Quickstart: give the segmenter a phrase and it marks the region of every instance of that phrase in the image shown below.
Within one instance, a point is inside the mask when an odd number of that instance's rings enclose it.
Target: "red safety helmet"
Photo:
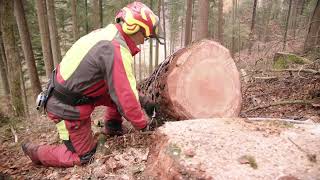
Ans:
[[[134,2],[130,4],[129,4],[118,12],[115,18],[116,23],[118,23],[123,22],[122,27],[123,31],[127,34],[130,35],[135,33],[141,30],[146,38],[155,38],[162,44],[159,40],[159,17],[153,13],[151,9],[144,4],[140,2]]]

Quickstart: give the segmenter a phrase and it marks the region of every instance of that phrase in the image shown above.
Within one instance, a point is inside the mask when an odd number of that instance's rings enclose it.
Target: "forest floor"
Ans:
[[[30,140],[35,143],[46,144],[51,144],[58,143],[58,135],[52,122],[45,117],[35,115],[27,119],[13,121],[9,124],[0,125],[0,179],[88,179],[144,179],[141,175],[146,167],[146,161],[149,153],[149,149],[154,139],[154,134],[142,134],[138,132],[133,132],[120,137],[108,138],[98,146],[98,150],[92,163],[84,167],[62,168],[48,168],[34,166],[28,158],[23,153],[20,146],[23,141]],[[269,66],[257,66],[262,62],[252,61],[252,63],[237,61],[239,69],[244,69],[247,73],[246,78],[242,78],[243,107],[241,113],[241,117],[272,117],[292,119],[299,121],[303,121],[307,120],[315,122],[320,122],[320,103],[314,102],[310,103],[309,100],[314,99],[320,99],[320,75],[301,72],[272,72],[267,70]],[[99,120],[102,121],[103,109],[99,107],[94,113],[93,117],[95,125]],[[14,142],[13,128],[18,138],[18,143]],[[98,127],[93,125],[94,132],[100,131]],[[280,105],[274,105],[278,102],[286,102]],[[98,139],[103,139],[101,134]]]

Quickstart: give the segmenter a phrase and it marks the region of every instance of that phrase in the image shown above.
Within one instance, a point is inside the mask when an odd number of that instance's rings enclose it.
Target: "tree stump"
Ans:
[[[236,66],[228,50],[221,45],[213,41],[207,40],[203,40],[193,44],[190,47],[181,49],[170,56],[157,67],[150,77],[141,82],[138,88],[141,94],[148,99],[148,102],[154,102],[157,106],[157,114],[166,115],[167,118],[172,118],[176,120],[195,118],[226,117],[235,117],[239,115],[241,104],[241,88],[239,74]]]

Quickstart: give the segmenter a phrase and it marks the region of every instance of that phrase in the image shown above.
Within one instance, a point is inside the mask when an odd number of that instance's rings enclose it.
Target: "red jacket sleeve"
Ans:
[[[122,116],[132,123],[135,128],[140,129],[144,128],[147,124],[147,118],[141,108],[139,101],[138,93],[136,87],[136,82],[135,78],[133,74],[132,67],[133,58],[129,50],[123,47],[116,41],[112,41],[114,49],[113,66],[112,64],[111,74],[112,78],[107,78],[113,82],[108,82],[109,86],[109,92],[112,99],[117,105],[118,109]]]

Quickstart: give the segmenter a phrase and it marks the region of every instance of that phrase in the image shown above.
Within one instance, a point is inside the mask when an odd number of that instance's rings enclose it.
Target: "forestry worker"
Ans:
[[[81,38],[68,50],[63,59],[53,72],[53,76],[50,81],[47,95],[48,99],[45,108],[47,115],[56,125],[61,140],[64,144],[56,145],[37,145],[29,142],[22,144],[22,148],[25,154],[31,159],[34,164],[57,167],[69,167],[86,164],[92,157],[96,151],[97,143],[93,136],[91,128],[91,114],[96,106],[106,106],[104,134],[112,136],[123,134],[122,123],[122,117],[129,121],[138,130],[142,130],[148,126],[148,117],[141,108],[138,93],[136,87],[136,82],[132,69],[133,57],[141,50],[136,46],[144,43],[148,38],[155,38],[159,41],[158,33],[159,19],[147,6],[140,2],[133,2],[119,11],[115,18],[115,24],[111,24],[101,29],[96,30]]]

